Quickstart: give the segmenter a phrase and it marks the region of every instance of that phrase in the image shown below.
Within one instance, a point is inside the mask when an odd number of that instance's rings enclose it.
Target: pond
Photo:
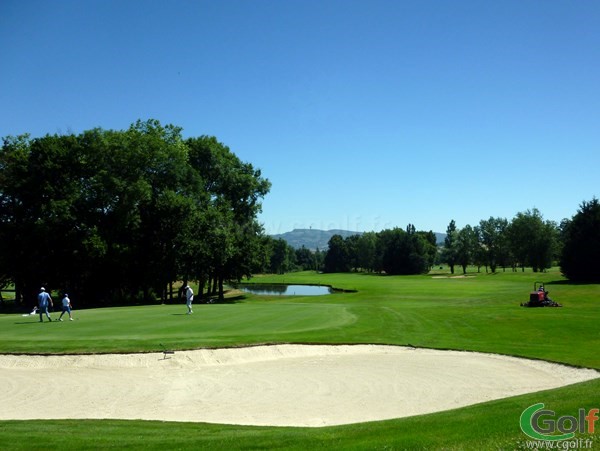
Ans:
[[[295,295],[302,296],[314,296],[331,294],[337,291],[328,286],[306,285],[271,284],[238,284],[236,288],[252,294],[269,295],[282,295],[291,296]]]

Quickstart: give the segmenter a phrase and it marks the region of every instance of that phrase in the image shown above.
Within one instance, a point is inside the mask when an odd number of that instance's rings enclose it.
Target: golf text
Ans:
[[[599,418],[600,409],[594,407],[588,411],[582,408],[579,409],[577,416],[566,415],[556,418],[556,414],[553,410],[544,409],[544,403],[539,403],[531,406],[524,410],[520,417],[520,426],[523,433],[536,440],[551,441],[556,441],[572,439],[576,432],[583,433],[593,434],[595,430],[595,425]]]

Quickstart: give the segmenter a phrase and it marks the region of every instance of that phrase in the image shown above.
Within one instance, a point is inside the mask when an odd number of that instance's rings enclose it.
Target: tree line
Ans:
[[[540,211],[536,208],[517,213],[512,220],[491,217],[486,220],[481,220],[477,226],[472,227],[468,225],[459,230],[456,226],[455,221],[451,221],[447,228],[443,247],[440,253],[440,261],[448,264],[452,274],[455,266],[460,266],[465,274],[468,265],[484,266],[486,271],[496,272],[499,267],[504,271],[509,268],[515,272],[519,267],[523,272],[527,266],[535,272],[543,271],[555,265],[559,265],[564,276],[574,281],[600,282],[600,276],[595,267],[600,261],[600,204],[595,197],[589,202],[584,201],[575,215],[558,223],[544,219]]]
[[[330,272],[363,271],[396,274],[425,274],[434,265],[446,263],[453,274],[457,266],[465,272],[471,264],[494,271],[530,267],[540,272],[558,262],[565,276],[576,281],[600,281],[595,265],[600,261],[600,205],[597,199],[582,203],[577,214],[559,224],[545,220],[537,209],[519,213],[510,221],[493,217],[459,229],[453,219],[448,225],[443,246],[437,246],[434,232],[417,231],[413,225],[347,237],[333,236],[326,251],[291,248],[284,240],[267,237],[257,219],[263,197],[270,191],[270,183],[253,165],[241,161],[229,148],[210,135],[183,139],[181,128],[152,120],[139,121],[122,131],[97,128],[77,134],[51,135],[35,138],[25,135],[4,137],[0,155],[0,287],[14,285],[18,302],[32,302],[40,286],[69,293],[83,306],[165,299],[176,281],[198,281],[200,298],[205,294],[223,296],[225,284],[259,272],[283,273],[299,269]]]
[[[25,135],[4,137],[0,157],[0,285],[14,284],[18,301],[34,298],[40,286],[68,292],[78,299],[79,305],[97,305],[163,298],[174,281],[198,280],[200,287],[223,296],[223,284],[249,275],[261,257],[263,230],[257,219],[262,199],[268,192],[271,184],[251,164],[243,162],[215,137],[203,136],[183,139],[180,127],[160,124],[157,120],[137,121],[126,130],[119,131],[97,128],[77,134],[52,135],[36,138]]]
[[[414,225],[409,224],[405,230],[397,228],[346,237],[335,235],[329,241],[327,251],[314,253],[304,248],[295,250],[282,240],[272,240],[266,267],[269,272],[280,273],[301,269],[314,269],[326,272],[340,272],[361,271],[391,274],[426,274],[434,265],[447,264],[452,275],[458,267],[466,275],[468,266],[476,266],[479,272],[482,268],[493,273],[499,269],[515,271],[529,267],[535,272],[543,271],[557,264],[567,278],[577,281],[600,281],[600,275],[595,266],[600,260],[600,205],[597,198],[589,202],[583,202],[574,218],[562,220],[560,224],[545,219],[537,208],[517,213],[512,220],[496,217],[482,220],[475,226],[467,225],[459,229],[453,219],[449,223],[443,245],[437,246],[434,232],[416,231]]]
[[[295,248],[282,238],[275,239],[269,236],[262,237],[263,253],[263,258],[259,260],[257,266],[253,267],[253,272],[258,273],[283,274],[288,272],[310,270],[321,271],[326,252],[318,249],[313,251],[303,246],[299,248]]]

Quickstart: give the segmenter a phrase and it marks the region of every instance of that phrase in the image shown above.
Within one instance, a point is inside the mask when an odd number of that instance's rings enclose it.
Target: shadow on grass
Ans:
[[[248,296],[241,294],[239,295],[230,297],[219,300],[220,299],[211,299],[203,301],[204,302],[201,303],[210,305],[211,304],[235,304],[240,303],[246,300]]]
[[[206,306],[224,304],[228,304],[232,305],[244,302],[248,297],[244,295],[239,295],[232,297],[226,298],[222,300],[214,299],[204,299],[193,304],[197,309],[203,308]],[[183,313],[172,313],[171,316],[186,316],[187,312]]]

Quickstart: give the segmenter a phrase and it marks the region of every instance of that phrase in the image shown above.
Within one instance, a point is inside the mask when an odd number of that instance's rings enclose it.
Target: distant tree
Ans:
[[[293,269],[296,256],[294,249],[284,240],[280,238],[274,241],[273,246],[273,252],[271,256],[271,260],[270,267],[271,273],[278,274],[283,274]]]
[[[303,245],[299,249],[295,249],[295,259],[297,267],[303,270],[315,270],[315,260],[314,253]]]
[[[427,239],[420,234],[416,232],[413,225],[409,224],[407,231],[397,228],[380,232],[379,236],[383,252],[381,258],[382,268],[386,273],[391,275],[410,274],[418,274],[427,272],[429,263],[428,256],[428,252]]]
[[[537,208],[523,212],[519,212],[513,219],[507,229],[507,235],[511,252],[524,272],[525,266],[530,266],[536,272],[543,270],[552,266],[552,258],[555,252],[558,234],[558,227],[552,221],[544,221],[542,215]]]
[[[498,265],[502,261],[505,250],[505,246],[504,244],[506,231],[508,227],[508,221],[503,218],[495,218],[491,217],[487,220],[481,220],[477,229],[485,263],[489,266],[492,273],[495,273]]]
[[[360,235],[351,235],[344,238],[349,263],[351,270],[356,270],[357,272],[360,268],[360,262],[359,249]]]
[[[589,282],[596,283],[600,282],[600,273],[597,268],[600,258],[600,202],[595,197],[589,202],[584,201],[571,221],[563,223],[563,234],[564,240],[560,264],[562,273],[571,280],[581,282]]]
[[[435,263],[437,258],[438,249],[437,244],[436,234],[432,231],[427,232],[421,231],[415,233],[422,238],[423,242],[425,257],[427,266],[430,270]]]
[[[454,267],[457,262],[457,253],[456,249],[457,237],[457,230],[455,221],[451,220],[446,230],[446,236],[444,239],[444,247],[442,253],[441,259],[448,264],[450,268],[451,274],[454,274]]]
[[[365,271],[371,272],[375,270],[376,265],[377,239],[377,234],[373,232],[368,232],[359,236],[356,246],[357,260],[357,267],[358,267]]]
[[[314,254],[315,266],[315,271],[319,271],[323,270],[323,267],[326,254],[326,251],[323,251],[318,248],[317,248]]]
[[[328,246],[328,250],[324,259],[324,272],[328,273],[341,272],[349,272],[351,268],[350,256],[344,238],[340,235],[336,234],[329,239]]]
[[[460,264],[463,270],[463,274],[467,274],[467,266],[473,262],[473,258],[477,248],[477,237],[473,229],[470,225],[467,225],[457,232],[456,247],[456,260],[458,264]]]

